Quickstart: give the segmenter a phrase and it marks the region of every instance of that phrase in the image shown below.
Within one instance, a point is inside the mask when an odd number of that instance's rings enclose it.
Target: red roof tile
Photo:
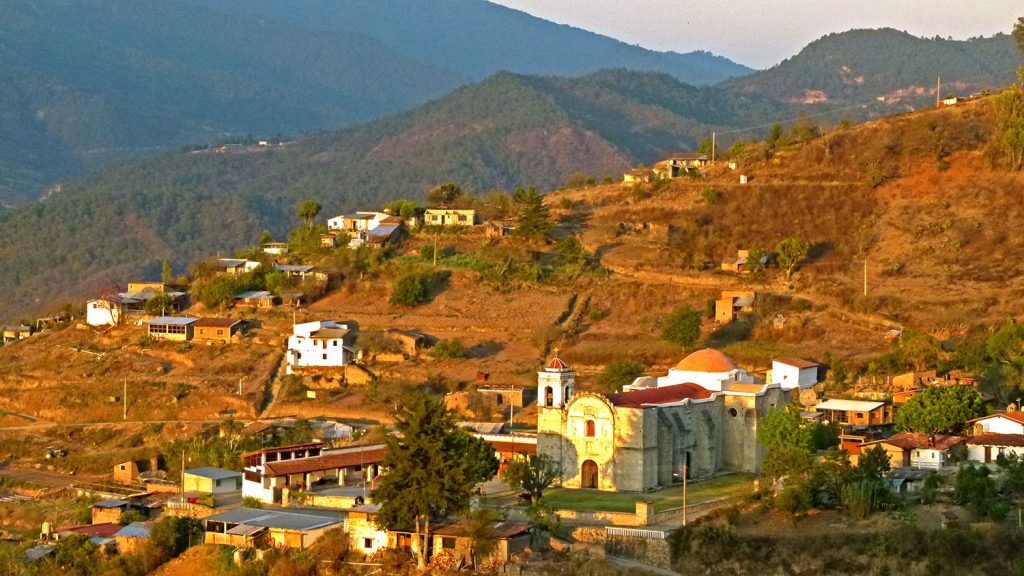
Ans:
[[[978,435],[972,436],[968,440],[968,444],[979,445],[1013,447],[1024,447],[1024,434],[983,433]]]
[[[496,452],[511,454],[519,454],[536,455],[537,451],[537,444],[535,443],[504,441],[492,441],[488,440]]]
[[[647,405],[652,405],[676,403],[686,399],[706,399],[711,397],[712,392],[696,384],[690,383],[685,383],[671,386],[610,394],[606,396],[612,404],[620,407],[637,408]]]
[[[70,532],[93,537],[111,538],[124,527],[118,523],[99,523],[96,524],[73,526],[55,530],[59,533]]]
[[[917,433],[903,432],[882,440],[866,443],[864,445],[884,443],[904,449],[931,448],[941,450],[945,450],[966,441],[966,438],[957,436],[935,435],[933,443],[929,434]]]
[[[545,368],[545,370],[552,371],[557,371],[561,372],[570,370],[567,364],[555,355],[548,363]]]
[[[967,421],[968,423],[972,423],[992,418],[1003,417],[1019,423],[1024,424],[1024,412],[1016,411],[1011,412],[1001,412]]]
[[[385,450],[382,444],[377,446],[368,446],[361,450],[353,450],[337,453],[328,453],[315,457],[267,463],[264,467],[268,474],[274,476],[280,476],[328,470],[353,466],[371,464],[383,462]]]
[[[785,357],[781,358],[776,358],[775,361],[787,365],[798,368],[808,368],[817,367],[820,365],[814,362],[792,357]]]

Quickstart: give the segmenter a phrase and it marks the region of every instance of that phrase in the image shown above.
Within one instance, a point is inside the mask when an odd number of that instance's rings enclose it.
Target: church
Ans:
[[[662,378],[640,377],[620,393],[608,394],[575,391],[575,374],[559,357],[552,358],[538,376],[538,453],[546,454],[562,465],[562,485],[571,488],[587,488],[611,491],[644,492],[681,481],[684,474],[690,478],[708,477],[724,471],[758,472],[763,450],[757,443],[758,422],[771,411],[788,403],[790,392],[778,384],[765,384],[739,367],[726,355],[710,348],[691,353]]]

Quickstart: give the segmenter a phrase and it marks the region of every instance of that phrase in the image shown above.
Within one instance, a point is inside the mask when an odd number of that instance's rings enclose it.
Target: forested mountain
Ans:
[[[502,70],[527,74],[576,76],[608,68],[619,68],[665,72],[686,83],[697,85],[713,84],[728,78],[751,73],[751,69],[707,52],[676,53],[652,51],[581,29],[544,20],[523,12],[482,0],[263,0],[187,0],[200,5],[216,7],[227,12],[258,15],[294,23],[310,29],[337,32],[357,31],[383,41],[391,48],[480,80]]]
[[[0,135],[0,208],[34,199],[42,189],[59,179],[99,167],[110,160],[142,152],[251,135],[299,134],[346,127],[413,107],[502,69],[576,75],[604,68],[621,67],[669,72],[693,83],[712,83],[750,70],[709,54],[657,53],[476,0],[418,0],[243,3],[171,0],[127,4],[116,0],[53,2],[46,0],[8,0],[0,4]]]
[[[949,94],[962,96],[1005,85],[1014,79],[1016,68],[1024,62],[1011,37],[1006,34],[963,41],[921,38],[893,29],[853,30],[826,36],[808,45],[800,53],[765,71],[725,82],[720,86],[735,92],[757,94],[787,102],[802,102],[822,107],[845,105],[868,105],[871,110],[891,113],[894,107],[909,108],[934,104],[938,77],[942,77],[942,96]]]
[[[328,214],[354,208],[377,209],[383,202],[403,197],[420,199],[427,188],[451,180],[476,191],[534,185],[543,189],[558,186],[572,173],[620,177],[623,170],[638,162],[652,162],[668,151],[691,148],[713,128],[748,123],[767,117],[786,117],[786,106],[684,85],[667,75],[618,70],[578,78],[534,77],[503,73],[414,110],[348,130],[309,137],[284,146],[239,148],[222,154],[206,151],[169,153],[132,161],[66,184],[44,201],[13,209],[0,216],[0,319],[48,306],[56,298],[79,298],[138,277],[155,277],[164,258],[170,259],[178,270],[198,256],[232,252],[255,241],[264,227],[280,234],[294,224],[294,211],[301,200],[316,199]]]

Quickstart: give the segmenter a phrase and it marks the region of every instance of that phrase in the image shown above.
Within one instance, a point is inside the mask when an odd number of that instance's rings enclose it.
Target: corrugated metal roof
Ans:
[[[167,325],[189,325],[194,323],[199,319],[190,317],[157,317],[149,322],[150,325],[156,324],[158,325],[162,324]]]
[[[121,537],[150,538],[150,527],[148,523],[144,522],[134,522],[118,531],[114,536],[116,538]]]
[[[258,509],[240,508],[205,518],[206,521],[243,524],[260,527],[302,531],[319,529],[341,523],[343,519],[341,515],[306,511],[285,511]]]
[[[869,412],[884,406],[885,402],[836,399],[830,399],[819,403],[813,407],[816,411],[821,410],[850,411]]]
[[[104,508],[102,509],[118,508],[126,506],[129,504],[126,500],[112,499],[99,501],[93,504],[93,508]]]
[[[214,467],[204,467],[190,470],[186,470],[185,474],[215,480],[233,478],[241,476],[241,473],[222,469]]]
[[[307,272],[312,271],[315,267],[311,265],[295,265],[275,264],[274,267],[275,270],[285,272],[298,272],[303,273]]]
[[[268,291],[249,291],[238,294],[235,299],[273,299],[273,294]]]

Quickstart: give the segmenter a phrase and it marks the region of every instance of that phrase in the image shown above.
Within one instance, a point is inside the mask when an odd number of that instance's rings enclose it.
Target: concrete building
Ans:
[[[842,426],[875,427],[892,425],[894,421],[894,411],[892,405],[887,402],[839,399],[827,399],[813,406],[813,411],[822,414],[822,420],[828,423],[834,423]]]
[[[433,209],[426,209],[424,216],[424,221],[427,226],[472,226],[476,224],[476,210]]]
[[[230,343],[237,340],[237,336],[239,336],[243,325],[242,321],[229,318],[201,318],[194,323],[194,336],[195,340],[212,341],[226,343]]]
[[[384,445],[374,445],[332,449],[327,449],[323,443],[313,443],[275,448],[269,448],[242,454],[243,468],[242,497],[252,497],[269,504],[280,504],[285,500],[285,490],[297,488],[313,491],[319,488],[328,488],[340,486],[369,484],[380,472],[380,467],[384,457]]]
[[[537,452],[548,455],[560,463],[563,471],[563,487],[640,492],[679,482],[684,473],[691,478],[708,477],[726,470],[758,472],[763,450],[755,440],[759,423],[768,411],[785,404],[785,395],[779,386],[747,381],[732,361],[717,351],[703,352],[662,379],[638,379],[629,391],[615,394],[577,393],[573,390],[574,374],[560,359],[554,358],[538,376],[539,402]],[[691,380],[677,384],[676,379],[692,376]],[[693,380],[708,383],[707,389]]]
[[[206,494],[218,494],[242,490],[242,473],[211,467],[204,467],[185,471],[183,479],[183,491]]]
[[[664,376],[654,379],[647,377],[638,378],[634,383],[626,387],[626,390],[638,390],[653,387],[664,387],[690,383],[710,391],[721,391],[737,384],[764,384],[755,377],[737,366],[729,357],[717,350],[706,348],[692,353],[682,360]]]
[[[333,321],[315,321],[293,325],[293,335],[289,337],[286,358],[289,368],[316,367],[342,367],[351,362],[355,357],[354,345],[355,335],[347,326]]]
[[[161,316],[152,320],[147,323],[148,329],[148,334],[151,338],[164,340],[179,341],[189,341],[193,339],[194,335],[194,324],[198,319],[190,317],[171,317]]]
[[[914,468],[939,469],[952,463],[958,459],[957,450],[961,457],[967,454],[964,445],[967,439],[959,436],[933,435],[918,433],[903,432],[882,440],[863,443],[861,452],[877,445],[885,449],[890,457],[890,463],[893,468]]]
[[[769,382],[779,384],[783,390],[804,389],[811,388],[819,382],[819,364],[797,358],[787,357],[773,360],[770,375]]]
[[[260,262],[242,259],[222,258],[218,258],[212,262],[212,267],[220,273],[235,276],[243,274],[254,270],[260,266]]]
[[[204,518],[205,543],[224,545],[246,548],[283,548],[304,549],[309,547],[326,532],[332,528],[344,525],[340,514],[325,511],[297,510],[280,510],[240,508]]]

